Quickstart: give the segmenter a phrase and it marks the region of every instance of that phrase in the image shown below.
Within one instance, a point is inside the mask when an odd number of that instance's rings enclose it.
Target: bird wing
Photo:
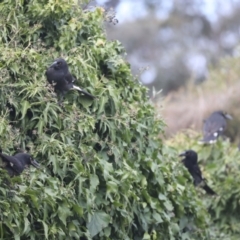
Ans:
[[[72,84],[76,79],[75,77],[68,72],[69,73],[65,74],[65,79],[67,82],[67,83],[71,85],[69,88],[70,89],[72,88],[77,90],[87,96],[92,97],[90,98],[95,98],[95,96],[94,96],[86,91],[86,90],[83,89],[78,86]]]
[[[1,153],[0,154],[0,155],[3,161],[7,162],[7,166],[12,168],[15,171],[19,173],[21,173],[23,171],[24,167],[22,166],[20,161],[18,161],[18,159],[12,156],[9,156],[5,154]]]
[[[4,167],[4,171],[5,169],[8,173],[10,177],[12,177],[16,175],[18,175],[18,174],[11,166],[7,165],[8,166]]]
[[[87,96],[92,97],[90,98],[95,98],[95,96],[94,96],[83,89],[75,85],[73,85],[73,89],[75,89]]]
[[[48,68],[45,73],[46,77],[47,77],[47,81],[51,84],[52,84],[54,80],[53,76],[54,72],[54,69],[52,68]]]
[[[216,195],[216,193],[207,185],[206,181],[202,178],[202,174],[200,169],[198,165],[199,164],[195,164],[193,167],[193,169],[191,175],[193,176],[194,180],[194,185],[196,186],[200,184],[202,185],[200,185],[208,194],[212,195]]]
[[[202,182],[202,180],[203,180],[201,171],[198,165],[199,164],[194,164],[196,165],[192,165],[189,169],[188,167],[189,172],[192,176],[194,180],[194,185],[196,186]]]
[[[68,85],[70,83],[73,83],[75,80],[71,74],[70,72],[67,72],[64,77],[65,81],[67,81]]]
[[[203,126],[203,136],[204,134],[203,141],[205,142],[216,141],[217,138],[221,135],[224,130],[226,126],[226,122],[225,120],[220,118],[220,119],[213,120],[215,119],[210,119],[206,120]]]
[[[55,83],[55,84],[59,85],[59,84],[64,86],[68,84],[73,82],[71,74],[68,72],[66,73],[62,71],[58,71],[55,69],[51,67],[49,67],[45,73],[46,77],[47,77],[47,81],[51,84]]]

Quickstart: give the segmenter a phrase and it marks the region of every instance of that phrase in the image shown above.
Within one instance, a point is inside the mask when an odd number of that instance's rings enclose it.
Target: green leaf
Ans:
[[[41,221],[43,225],[44,231],[45,239],[48,239],[48,235],[49,237],[48,232],[48,225],[43,221]]]
[[[30,223],[27,218],[24,218],[24,228],[22,234],[24,234],[30,230]]]
[[[93,104],[93,100],[86,97],[81,97],[81,105],[86,109],[87,109]]]
[[[91,190],[95,190],[96,188],[99,184],[99,180],[97,175],[95,175],[91,174],[90,177],[90,188]]]
[[[144,233],[143,240],[150,240],[151,238],[151,237],[148,233]]]
[[[64,203],[60,205],[59,204],[58,211],[58,215],[60,219],[64,225],[65,227],[66,225],[66,221],[67,217],[72,216],[73,214],[71,210],[70,212],[69,205],[65,203]]]
[[[156,220],[156,224],[162,223],[163,221],[163,220],[160,214],[156,212],[153,213],[153,218]]]
[[[25,100],[21,102],[21,107],[22,105],[21,112],[22,116],[21,118],[22,120],[25,116],[27,112],[27,110],[31,108],[31,106],[29,102]]]
[[[76,212],[79,216],[83,216],[83,208],[76,204],[72,206],[74,207],[73,208],[74,212]]]
[[[173,209],[173,207],[171,203],[172,202],[166,201],[165,200],[164,205],[168,211],[172,211]]]
[[[93,216],[92,215],[91,220],[87,225],[87,227],[92,237],[94,237],[96,235],[109,225],[111,219],[109,215],[104,212],[100,211],[96,211]]]
[[[38,130],[38,134],[42,135],[41,134],[43,133],[44,121],[42,117],[41,117],[38,122],[37,126]]]

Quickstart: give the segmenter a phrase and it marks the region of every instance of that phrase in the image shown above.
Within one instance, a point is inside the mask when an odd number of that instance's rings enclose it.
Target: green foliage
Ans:
[[[240,156],[238,148],[228,141],[224,141],[221,139],[214,145],[201,145],[197,143],[201,137],[197,134],[193,132],[188,132],[188,134],[178,134],[175,138],[168,142],[168,144],[175,147],[181,151],[188,149],[193,149],[198,153],[199,159],[199,164],[204,176],[207,180],[208,184],[217,192],[218,196],[214,197],[208,197],[204,194],[201,194],[201,190],[197,190],[210,214],[212,221],[212,230],[219,233],[222,233],[222,237],[218,239],[240,239],[240,217],[238,213],[240,210],[240,205],[239,201],[240,193],[239,187],[240,181],[239,171],[240,167]]]
[[[0,3],[1,18],[0,23],[0,85],[0,144],[5,152],[11,154],[16,146],[24,148],[29,147],[34,156],[43,165],[41,170],[32,169],[24,172],[21,176],[9,180],[11,184],[6,184],[4,170],[2,175],[0,187],[0,239],[7,239],[142,239],[203,239],[206,235],[207,215],[193,188],[189,186],[181,172],[175,170],[176,151],[163,147],[158,135],[165,124],[154,116],[154,110],[147,100],[146,88],[138,84],[131,74],[129,64],[120,56],[125,52],[119,41],[107,41],[102,25],[105,19],[104,10],[98,7],[93,11],[84,11],[72,1],[56,0],[51,1],[21,0],[5,0]],[[64,97],[64,109],[57,104],[57,97],[52,88],[46,84],[45,71],[54,58],[63,56],[68,63],[71,71],[77,78],[77,84],[99,98],[92,100],[80,96],[78,92],[71,91]]]

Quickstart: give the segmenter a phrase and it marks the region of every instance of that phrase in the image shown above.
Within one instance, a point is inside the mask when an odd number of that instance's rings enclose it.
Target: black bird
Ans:
[[[18,153],[13,156],[9,156],[0,152],[0,156],[5,164],[6,165],[2,167],[6,170],[11,177],[18,175],[20,175],[24,170],[26,165],[32,165],[37,168],[41,167],[40,166],[40,164],[33,159],[29,154],[25,153]]]
[[[63,58],[58,58],[53,62],[47,70],[45,74],[46,74],[47,80],[50,84],[54,84],[54,90],[61,93],[61,98],[71,89],[75,89],[89,97],[94,98],[96,97],[92,95],[83,89],[79,87],[74,85],[73,83],[75,79],[71,74],[69,71],[67,63]]]
[[[192,150],[188,150],[178,155],[185,158],[182,159],[182,162],[184,165],[186,167],[193,178],[193,182],[195,186],[197,186],[201,184],[201,186],[207,193],[211,195],[215,195],[216,193],[209,187],[205,181],[205,179],[203,179],[201,171],[198,165],[198,157],[196,152]]]
[[[204,143],[209,143],[211,144],[215,142],[219,136],[221,136],[226,128],[227,124],[227,119],[232,119],[232,117],[228,114],[222,111],[215,111],[217,112],[213,112],[208,118],[204,120],[203,129],[203,139],[200,141]]]

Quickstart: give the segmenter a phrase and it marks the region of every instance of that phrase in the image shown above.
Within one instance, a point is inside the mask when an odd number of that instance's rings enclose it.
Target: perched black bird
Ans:
[[[201,184],[201,186],[207,193],[211,195],[215,195],[216,193],[206,184],[205,179],[202,178],[202,174],[200,169],[198,165],[198,157],[196,152],[192,150],[188,150],[178,155],[185,158],[182,159],[182,162],[192,176],[194,185],[197,186]]]
[[[32,165],[37,168],[41,167],[40,166],[40,164],[33,159],[29,154],[25,153],[18,153],[13,156],[9,156],[0,152],[0,156],[5,164],[6,165],[2,167],[7,170],[9,175],[12,177],[18,175],[20,175],[24,170],[26,165]]]
[[[73,83],[75,79],[71,74],[69,71],[68,66],[65,60],[61,58],[58,58],[52,63],[45,73],[48,81],[50,84],[54,84],[54,88],[56,92],[60,92],[61,94],[61,98],[71,89],[75,89],[89,97],[94,98],[96,97],[92,95],[86,91],[79,87],[74,85]]]
[[[222,111],[215,111],[217,112],[213,112],[208,118],[204,120],[203,129],[203,139],[200,141],[204,143],[209,143],[211,144],[215,142],[216,142],[217,138],[222,135],[225,129],[226,129],[227,123],[226,119],[232,119],[232,117],[228,114]]]

